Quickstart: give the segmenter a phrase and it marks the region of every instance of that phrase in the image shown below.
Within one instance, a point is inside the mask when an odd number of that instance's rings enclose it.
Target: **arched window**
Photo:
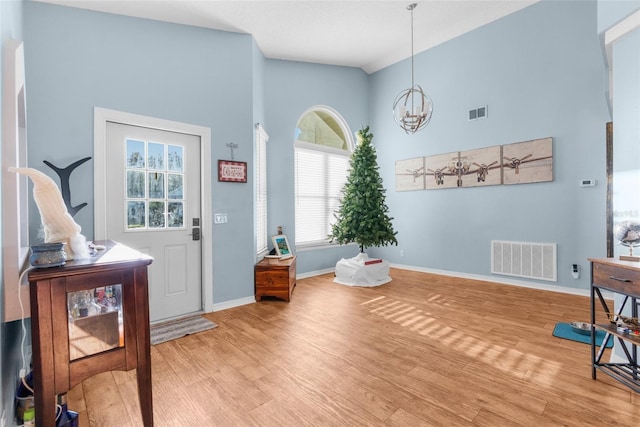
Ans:
[[[352,134],[344,119],[334,110],[326,106],[314,106],[305,112],[298,122],[295,135],[295,223],[296,227],[295,238],[296,247],[324,245],[329,243],[327,236],[331,233],[331,226],[335,221],[334,212],[338,210],[341,197],[341,192],[348,175],[350,157],[354,146]]]

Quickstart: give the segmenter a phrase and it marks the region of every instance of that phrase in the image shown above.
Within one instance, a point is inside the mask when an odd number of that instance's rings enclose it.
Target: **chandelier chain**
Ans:
[[[415,86],[414,81],[414,13],[413,11],[417,5],[418,4],[414,3],[407,7],[411,12],[411,85],[412,89]]]
[[[397,124],[407,133],[413,133],[425,127],[429,122],[431,118],[433,110],[433,103],[431,99],[423,90],[421,86],[415,84],[414,44],[414,10],[418,3],[412,3],[407,8],[411,13],[411,87],[400,92],[393,103],[393,117]]]

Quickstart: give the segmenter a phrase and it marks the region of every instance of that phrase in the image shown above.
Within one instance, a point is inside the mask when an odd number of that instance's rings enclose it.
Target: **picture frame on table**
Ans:
[[[282,234],[272,236],[272,241],[277,255],[281,258],[279,259],[284,259],[289,258],[293,256],[293,254],[286,235]]]
[[[228,182],[247,183],[247,163],[243,162],[224,160],[218,160],[218,182]]]

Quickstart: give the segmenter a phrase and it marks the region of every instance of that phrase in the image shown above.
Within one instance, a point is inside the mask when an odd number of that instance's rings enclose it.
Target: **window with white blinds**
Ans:
[[[295,143],[295,241],[296,247],[323,245],[329,244],[328,236],[331,232],[331,226],[335,221],[334,214],[339,208],[342,195],[342,190],[347,179],[352,145],[352,138],[344,120],[333,110],[323,107],[309,112],[303,116],[298,125],[298,137]]]
[[[263,127],[257,123],[255,142],[256,146],[255,150],[256,154],[255,166],[256,188],[255,221],[256,243],[257,254],[259,255],[267,251],[268,247],[267,218],[267,170],[266,147],[269,138]]]

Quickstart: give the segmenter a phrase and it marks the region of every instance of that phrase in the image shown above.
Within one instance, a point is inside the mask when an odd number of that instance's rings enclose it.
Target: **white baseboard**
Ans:
[[[391,267],[395,268],[428,273],[477,280],[517,286],[542,290],[564,293],[590,297],[590,289],[583,289],[533,282],[519,280],[515,279],[457,272],[435,269],[397,264],[391,264]]]
[[[224,310],[244,305],[250,304],[256,302],[255,296],[250,296],[252,297],[247,297],[223,302],[215,304],[213,304],[213,312],[221,311]]]
[[[414,266],[399,264],[390,264],[390,267],[400,269],[441,275],[462,278],[491,282],[529,288],[583,296],[590,297],[590,289],[583,289],[533,282],[501,277],[465,273]],[[335,268],[329,268],[327,269],[314,271],[296,275],[298,279],[302,279],[335,272]],[[609,294],[603,293],[603,298],[610,299]]]
[[[307,278],[335,272],[335,267],[331,267],[333,268],[330,268],[299,274],[296,275],[296,279],[303,279]]]
[[[590,297],[590,290],[532,282],[500,277],[482,275],[465,273],[399,264],[389,264],[393,268],[428,273],[461,278],[498,283],[522,287],[583,296]],[[219,303],[213,305],[214,312],[249,304],[256,302],[255,296],[252,296]],[[326,269],[313,271],[295,275],[298,281],[299,280],[335,272],[335,268],[328,268]],[[607,299],[611,298],[605,291],[602,296]]]

